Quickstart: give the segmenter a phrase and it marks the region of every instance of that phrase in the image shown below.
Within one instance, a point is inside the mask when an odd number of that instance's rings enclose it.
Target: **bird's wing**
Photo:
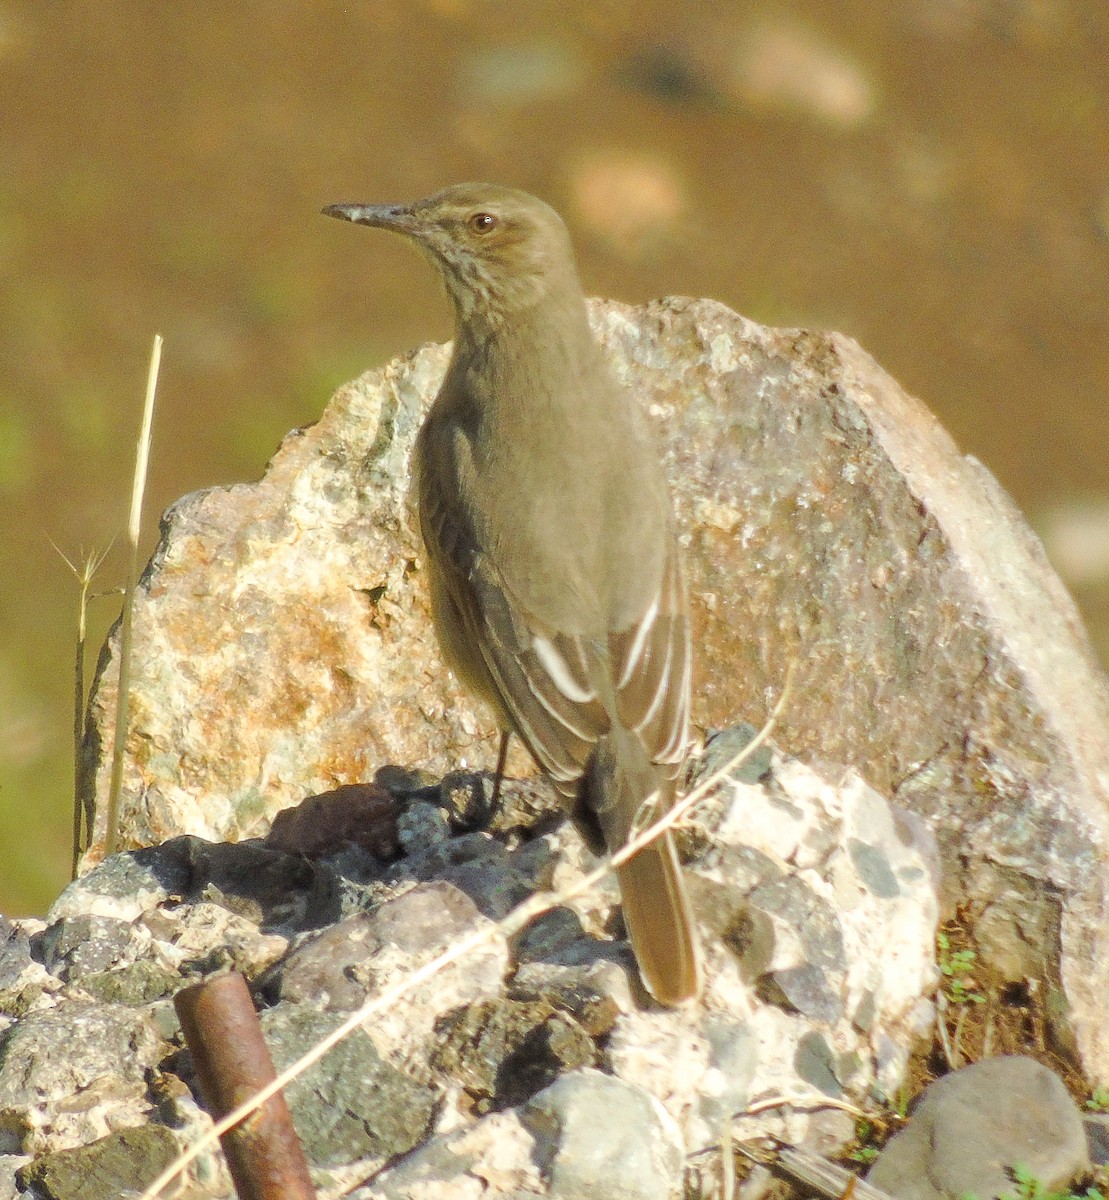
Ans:
[[[419,520],[436,587],[442,591],[448,618],[457,626],[439,640],[450,643],[471,685],[480,684],[496,693],[482,697],[497,707],[559,789],[572,796],[595,743],[609,728],[609,718],[591,682],[590,648],[583,640],[546,627],[514,598],[492,561],[482,551],[463,514],[442,501],[448,491],[430,477],[426,458],[420,469]]]
[[[676,544],[668,555],[658,595],[632,627],[609,636],[609,655],[616,688],[617,710],[621,723],[641,739],[651,761],[668,768],[671,778],[676,775],[687,754],[691,697],[692,655],[689,618],[680,556]]]
[[[549,629],[519,606],[488,559],[478,555],[465,583],[475,615],[481,653],[516,729],[542,767],[562,791],[573,795],[597,739],[608,731],[611,722],[595,685],[598,648],[583,638]]]
[[[519,600],[466,524],[465,517],[442,502],[446,491],[425,477],[420,490],[420,520],[426,546],[457,623],[462,626],[466,657],[471,659],[470,675],[487,677],[506,716],[544,770],[564,793],[573,795],[597,740],[610,731],[613,701],[618,721],[642,741],[647,758],[676,774],[685,757],[690,709],[691,655],[689,625],[680,559],[676,544],[667,558],[658,594],[634,624],[609,635],[606,643],[553,629]]]

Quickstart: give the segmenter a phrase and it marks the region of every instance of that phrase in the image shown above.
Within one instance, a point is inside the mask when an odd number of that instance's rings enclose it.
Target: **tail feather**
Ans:
[[[701,956],[691,909],[672,839],[668,831],[647,846],[617,870],[625,922],[645,987],[660,1003],[672,1006],[698,997],[702,984]]]
[[[702,987],[702,965],[696,927],[671,834],[668,830],[617,869],[624,919],[645,987],[660,1003],[672,1006],[697,997]],[[646,759],[641,746],[622,730],[614,730],[614,736],[600,739],[584,781],[583,806],[591,814],[610,853],[625,845],[636,826],[643,804],[650,798],[655,818],[673,803],[674,783]]]

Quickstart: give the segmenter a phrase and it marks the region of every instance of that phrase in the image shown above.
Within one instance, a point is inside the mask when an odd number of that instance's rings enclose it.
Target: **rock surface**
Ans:
[[[851,340],[839,335],[763,329],[712,302],[671,299],[636,309],[598,302],[593,319],[616,368],[655,417],[666,451],[687,557],[698,647],[697,719],[708,727],[761,718],[793,662],[801,669],[778,735],[784,750],[856,767],[874,787],[934,822],[944,847],[946,892],[1016,982],[1030,975],[1049,989],[1056,1045],[1076,1047],[1090,1074],[1109,1079],[1109,1025],[1100,1018],[1109,979],[1109,699],[1073,605],[1020,516],[985,468],[961,454],[934,419]],[[494,733],[442,668],[429,630],[420,551],[407,513],[408,457],[414,434],[446,364],[447,348],[431,345],[341,388],[317,425],[288,436],[261,482],[188,496],[166,514],[163,539],[138,592],[124,804],[124,844],[149,844],[188,831],[221,841],[261,834],[279,809],[340,785],[366,782],[383,763],[403,762],[440,770],[493,762]],[[85,790],[96,802],[96,833],[86,867],[101,855],[117,671],[114,637],[103,660],[90,710]],[[826,1003],[812,974],[773,981],[809,1006]]]
[[[164,1128],[180,1143],[204,1122],[170,996],[200,978],[235,966],[252,979],[272,1057],[282,1067],[356,1007],[473,933],[486,942],[374,1016],[286,1092],[318,1184],[381,1200],[433,1195],[674,1200],[682,1194],[687,1153],[718,1140],[723,1121],[758,1099],[807,1096],[807,1105],[775,1104],[735,1120],[736,1136],[851,1137],[851,1119],[821,1102],[894,1095],[903,1078],[909,1046],[931,1030],[938,870],[935,842],[921,820],[895,812],[850,769],[809,766],[764,750],[705,802],[680,831],[690,890],[703,919],[707,979],[703,1000],[680,1010],[660,1010],[641,990],[611,883],[539,916],[509,941],[492,922],[533,891],[572,881],[596,862],[547,784],[508,780],[495,807],[485,778],[455,774],[415,790],[396,773],[388,821],[424,832],[383,858],[358,843],[335,849],[322,839],[314,860],[254,842],[213,845],[190,836],[108,859],[67,888],[43,922],[11,922],[0,962],[5,1029],[0,1034],[0,1121],[12,1177],[69,1180],[80,1170],[107,1170],[123,1129]],[[714,741],[695,768],[710,771],[721,750]],[[745,736],[732,730],[717,740],[730,752]]]

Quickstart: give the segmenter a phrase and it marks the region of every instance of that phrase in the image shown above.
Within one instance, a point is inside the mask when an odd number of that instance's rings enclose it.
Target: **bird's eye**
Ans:
[[[477,212],[470,216],[468,223],[472,231],[481,234],[489,233],[496,228],[499,222],[496,216],[487,212]]]

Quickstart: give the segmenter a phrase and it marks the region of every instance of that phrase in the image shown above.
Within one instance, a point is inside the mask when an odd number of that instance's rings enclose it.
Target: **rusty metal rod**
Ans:
[[[181,991],[175,995],[175,1006],[195,1066],[206,1106],[217,1120],[276,1077],[245,978],[240,973],[229,973]],[[239,1200],[317,1200],[306,1159],[283,1095],[279,1092],[221,1139]]]

